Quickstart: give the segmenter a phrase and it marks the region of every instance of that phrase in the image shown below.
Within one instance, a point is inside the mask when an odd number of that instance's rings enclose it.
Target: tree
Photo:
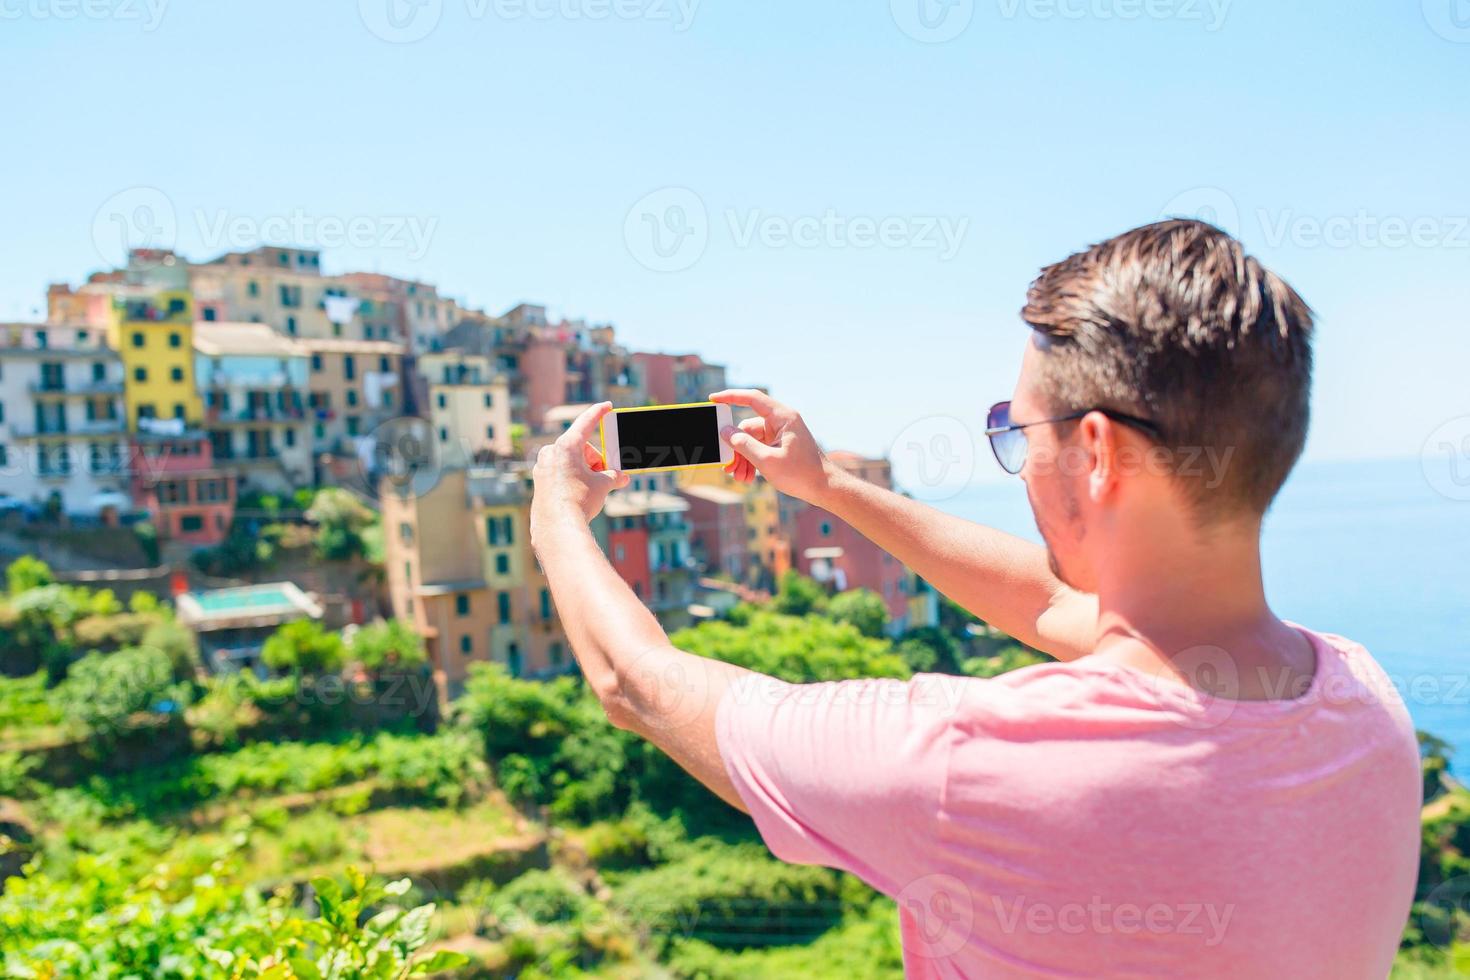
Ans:
[[[798,616],[803,616],[820,611],[826,606],[827,596],[819,583],[802,575],[793,569],[788,569],[781,577],[778,588],[778,592],[773,601],[773,609],[777,612]]]
[[[67,677],[53,692],[55,703],[66,719],[82,729],[95,739],[110,740],[134,727],[133,718],[141,712],[162,710],[181,701],[183,690],[174,683],[172,665],[162,651],[146,647],[133,647],[113,653],[91,653],[71,665]]]
[[[54,584],[55,580],[52,570],[45,562],[30,555],[23,555],[7,565],[6,574],[8,590],[11,595],[18,595],[28,590]]]
[[[909,672],[888,641],[864,636],[852,625],[820,617],[797,617],[766,611],[753,612],[744,626],[714,620],[676,633],[670,640],[679,649],[735,664],[797,683],[869,677],[907,677]]]
[[[386,670],[399,670],[424,664],[427,658],[422,638],[406,623],[396,618],[361,627],[354,634],[351,645],[351,655],[374,675]]]
[[[364,554],[363,530],[376,520],[376,514],[345,490],[338,488],[324,488],[317,493],[305,517],[317,527],[316,548],[319,557],[328,560],[347,560]]]
[[[272,670],[309,675],[322,674],[339,670],[345,657],[345,647],[339,634],[325,630],[315,620],[301,619],[281,625],[265,642],[262,649],[262,659]]]
[[[838,593],[827,602],[826,615],[837,621],[849,623],[855,627],[864,635],[870,637],[882,637],[889,620],[888,610],[882,598],[876,593],[864,587]]]
[[[910,630],[904,634],[898,645],[898,651],[912,670],[916,672],[937,672],[957,674],[961,672],[960,666],[965,657],[965,646],[950,632],[939,626],[925,626]]]

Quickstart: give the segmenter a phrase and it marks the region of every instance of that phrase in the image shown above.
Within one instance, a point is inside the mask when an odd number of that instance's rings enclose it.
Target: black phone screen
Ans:
[[[616,465],[618,469],[629,470],[714,463],[719,461],[721,453],[716,412],[717,405],[622,412],[612,414],[618,427],[619,455]]]

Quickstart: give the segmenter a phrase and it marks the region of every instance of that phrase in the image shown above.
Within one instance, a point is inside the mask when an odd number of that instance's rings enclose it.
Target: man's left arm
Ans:
[[[618,575],[600,549],[588,526],[611,490],[627,485],[627,475],[609,472],[589,441],[612,404],[603,402],[586,410],[554,443],[540,450],[533,472],[535,483],[531,512],[532,545],[548,580],[559,616],[583,674],[613,724],[647,738],[728,803],[747,811],[724,766],[716,741],[715,714],[728,685],[752,671],[673,648],[659,622]]]

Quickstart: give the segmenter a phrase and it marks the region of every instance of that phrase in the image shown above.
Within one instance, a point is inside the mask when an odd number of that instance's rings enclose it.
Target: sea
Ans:
[[[1315,630],[1340,634],[1363,644],[1381,664],[1405,700],[1417,727],[1452,744],[1451,769],[1461,781],[1470,780],[1470,466],[1450,456],[1404,459],[1342,462],[1308,462],[1298,465],[1267,515],[1263,535],[1263,568],[1268,600],[1277,615]],[[1040,542],[1020,481],[976,483],[929,502],[948,512]]]

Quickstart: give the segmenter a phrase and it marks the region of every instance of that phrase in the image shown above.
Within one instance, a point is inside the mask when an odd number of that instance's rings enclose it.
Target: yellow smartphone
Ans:
[[[602,455],[606,465],[619,471],[644,472],[728,465],[733,459],[733,449],[718,435],[723,428],[733,424],[731,406],[712,402],[614,409],[603,417],[601,424]]]

